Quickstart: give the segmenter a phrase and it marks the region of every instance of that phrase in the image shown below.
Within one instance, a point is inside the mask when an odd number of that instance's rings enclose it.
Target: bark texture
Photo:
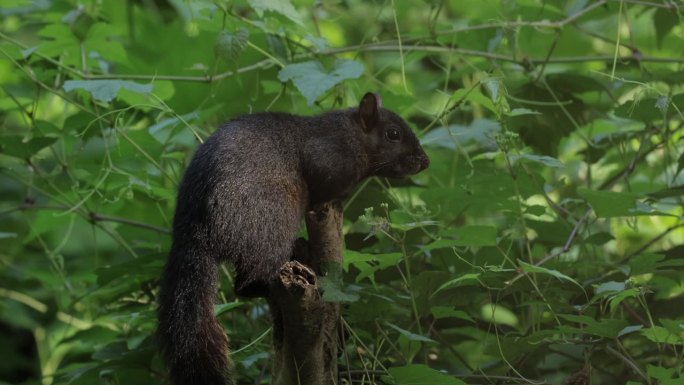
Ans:
[[[309,241],[299,240],[296,245],[294,259],[281,267],[279,279],[273,284],[269,301],[273,319],[273,340],[275,352],[273,363],[273,374],[272,385],[319,385],[336,384],[338,376],[337,359],[339,307],[338,303],[324,302],[319,291],[317,276],[326,276],[327,266],[342,265],[342,210],[340,205],[335,203],[326,203],[307,213],[306,222]]]

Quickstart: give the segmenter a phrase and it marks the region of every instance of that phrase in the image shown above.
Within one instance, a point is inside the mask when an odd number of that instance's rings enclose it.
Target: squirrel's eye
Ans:
[[[397,142],[401,140],[401,136],[399,130],[395,128],[391,128],[385,131],[386,136],[389,141]]]

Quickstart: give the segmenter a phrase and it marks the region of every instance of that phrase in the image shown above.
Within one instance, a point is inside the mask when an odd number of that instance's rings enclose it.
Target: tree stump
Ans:
[[[306,214],[306,223],[309,240],[300,239],[296,245],[293,260],[283,265],[279,278],[273,283],[268,300],[273,320],[273,343],[275,352],[273,362],[272,385],[319,385],[336,384],[338,375],[337,362],[339,304],[322,301],[317,282],[317,276],[326,276],[328,266],[342,266],[342,210],[340,205],[335,203],[327,203]]]

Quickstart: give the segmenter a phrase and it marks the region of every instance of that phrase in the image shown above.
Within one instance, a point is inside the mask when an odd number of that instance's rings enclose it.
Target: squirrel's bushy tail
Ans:
[[[213,302],[218,282],[218,264],[208,253],[202,253],[195,249],[183,250],[173,247],[161,279],[158,314],[159,321],[158,336],[163,356],[170,371],[170,383],[174,385],[233,385],[232,366],[228,356],[228,339],[214,315]]]

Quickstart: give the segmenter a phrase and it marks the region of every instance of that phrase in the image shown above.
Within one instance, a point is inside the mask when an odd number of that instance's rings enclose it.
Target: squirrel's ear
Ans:
[[[380,110],[382,107],[382,101],[380,96],[374,93],[368,92],[363,97],[359,105],[359,115],[364,131],[369,131],[375,124],[379,119],[380,114]]]

